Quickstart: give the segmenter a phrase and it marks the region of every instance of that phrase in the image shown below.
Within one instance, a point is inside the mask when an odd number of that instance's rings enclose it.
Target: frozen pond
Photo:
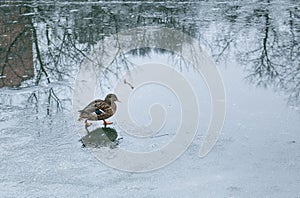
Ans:
[[[85,1],[20,1],[0,3],[0,143],[0,197],[286,197],[300,197],[300,23],[299,3],[293,0],[259,1],[241,1],[161,2],[123,1],[97,2]],[[133,152],[144,152],[159,151],[171,142],[176,140],[176,131],[180,123],[184,125],[186,135],[196,127],[195,135],[185,152],[174,161],[154,170],[138,173],[119,170],[106,165],[91,153],[101,149],[111,154],[114,159],[117,148]],[[104,98],[108,92],[116,92],[122,102],[118,104],[117,114],[110,119],[120,138],[118,147],[84,148],[79,140],[86,135],[84,124],[77,121],[78,111],[95,98]],[[222,79],[226,96],[226,116],[220,135],[208,154],[200,159],[199,150],[205,141],[206,132],[211,122],[214,98],[204,75],[197,72],[193,61],[186,61],[186,57],[199,57],[195,50],[188,47],[192,43],[190,38],[197,40],[209,58],[214,61]],[[138,69],[151,79],[152,71],[147,73],[146,67],[150,62],[154,68],[167,65],[177,74],[186,79],[196,96],[198,106],[191,106],[192,98],[179,79],[170,82],[177,82],[173,88],[156,82],[139,85],[133,70]],[[132,120],[140,124],[141,128],[129,126],[122,113],[125,107],[130,110]],[[157,77],[163,74],[163,69],[153,69],[153,74]],[[153,133],[146,128],[150,122],[159,133]],[[103,122],[93,122],[90,131],[100,126]],[[168,28],[178,33],[160,32],[160,28]],[[157,103],[162,105],[157,114],[152,111]],[[134,164],[134,159],[129,162],[119,162],[126,170],[127,164]],[[180,90],[189,102],[181,103]],[[150,158],[144,164],[155,164],[156,160]],[[198,117],[192,113],[195,109],[200,111]],[[166,117],[161,128],[161,118],[162,114]],[[128,103],[125,99],[129,94],[131,99]],[[146,136],[138,138],[131,134]],[[143,31],[133,32],[136,28]],[[217,78],[210,83],[217,83]]]

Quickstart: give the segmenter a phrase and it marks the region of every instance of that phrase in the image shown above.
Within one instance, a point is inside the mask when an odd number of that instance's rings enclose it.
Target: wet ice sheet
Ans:
[[[255,49],[266,39],[273,39],[266,43],[275,61],[283,61],[287,72],[282,72],[284,82],[288,81],[287,96],[294,83],[289,77],[296,79],[296,51],[289,48],[293,43],[297,44],[297,33],[299,29],[299,22],[296,3],[277,1],[271,5],[266,2],[243,2],[216,2],[185,3],[185,9],[171,3],[165,5],[161,3],[154,5],[150,2],[146,5],[129,2],[123,5],[108,3],[104,5],[100,3],[75,3],[69,8],[66,3],[58,3],[56,7],[50,2],[43,2],[45,7],[36,4],[31,7],[40,6],[41,11],[30,12],[24,15],[31,16],[35,13],[34,24],[37,29],[41,48],[45,54],[45,62],[51,62],[52,54],[58,55],[55,45],[63,46],[64,52],[71,52],[72,58],[77,49],[72,48],[74,41],[79,49],[83,51],[106,34],[114,33],[117,28],[136,27],[138,19],[142,18],[141,23],[158,25],[154,21],[173,27],[179,26],[190,34],[198,36],[219,62],[227,92],[227,115],[223,133],[213,150],[203,159],[196,157],[204,134],[199,134],[186,153],[172,164],[157,171],[139,174],[126,173],[114,170],[102,164],[77,142],[81,138],[75,131],[73,115],[67,109],[57,114],[55,108],[49,117],[44,111],[48,101],[41,101],[36,112],[36,107],[26,101],[32,91],[42,95],[48,93],[50,87],[39,88],[32,90],[1,90],[0,123],[0,197],[45,197],[50,195],[60,197],[82,197],[86,196],[97,197],[263,197],[299,197],[300,170],[299,105],[289,107],[282,93],[276,93],[271,89],[266,89],[246,84],[244,78],[253,72],[253,59],[263,51],[255,51],[246,61],[238,63],[230,60],[235,58],[246,59],[244,53]],[[51,78],[51,86],[58,88],[55,93],[61,92],[60,97],[65,96],[64,101],[68,103],[65,107],[71,106],[71,93],[67,94],[55,83],[59,78],[62,85],[67,81],[55,72]],[[81,58],[68,60],[55,59],[57,69],[74,77],[74,68],[68,67]],[[123,20],[122,27],[112,25],[108,16],[115,17],[119,10]],[[46,27],[54,45],[47,47]],[[119,146],[132,147],[131,142],[124,138]],[[222,56],[232,50],[236,53],[234,57],[229,56],[227,60]],[[62,35],[69,35],[67,42],[61,44]],[[250,73],[242,73],[238,68],[245,68]],[[290,52],[277,56],[278,48],[283,52]],[[269,83],[268,75],[262,75],[268,79],[263,83]],[[100,12],[104,13],[104,17],[98,17]],[[254,79],[253,84],[261,79]],[[44,22],[43,18],[52,20]],[[25,24],[31,28],[33,24]],[[77,34],[81,29],[82,33]]]
[[[241,79],[234,79],[231,75],[237,71],[229,69],[223,72],[224,81],[227,86],[232,86],[236,88],[227,90],[228,102],[227,121],[224,127],[223,133],[214,149],[203,159],[196,157],[201,141],[201,136],[197,137],[186,153],[172,164],[157,171],[137,174],[127,173],[112,169],[102,164],[97,160],[85,149],[81,147],[80,138],[74,131],[74,121],[71,114],[59,113],[51,117],[42,117],[38,119],[28,110],[13,109],[2,113],[2,118],[6,116],[14,117],[14,122],[7,120],[1,121],[1,157],[0,176],[1,180],[0,187],[1,197],[54,196],[69,196],[80,197],[84,196],[113,197],[185,197],[198,196],[221,197],[225,196],[244,197],[250,195],[256,197],[262,197],[266,195],[274,197],[295,197],[299,195],[300,139],[298,134],[299,128],[299,112],[292,109],[287,108],[284,100],[270,91],[262,89],[255,89],[245,86],[236,86]],[[6,110],[5,106],[1,106],[1,110]],[[120,144],[126,144],[125,138]],[[251,98],[250,102],[244,98]],[[272,99],[272,104],[268,101]]]

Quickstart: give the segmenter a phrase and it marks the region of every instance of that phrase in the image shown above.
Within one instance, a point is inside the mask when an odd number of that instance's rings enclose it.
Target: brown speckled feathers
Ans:
[[[95,100],[90,103],[82,110],[80,110],[79,120],[83,119],[92,120],[101,120],[106,119],[112,116],[116,111],[116,106],[115,101],[118,101],[117,97],[113,94],[108,94],[105,99],[106,100],[101,100],[99,99]]]

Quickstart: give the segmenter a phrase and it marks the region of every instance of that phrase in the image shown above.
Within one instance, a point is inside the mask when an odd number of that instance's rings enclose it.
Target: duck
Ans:
[[[111,94],[107,94],[104,100],[98,99],[95,100],[89,103],[84,109],[80,110],[79,111],[80,115],[79,116],[78,121],[85,119],[85,126],[86,128],[90,126],[92,124],[88,122],[88,120],[93,121],[102,120],[104,125],[105,129],[107,125],[114,124],[111,122],[106,121],[106,119],[107,119],[114,115],[117,109],[117,104],[116,106],[115,102],[120,102],[120,101],[115,94],[109,93]]]

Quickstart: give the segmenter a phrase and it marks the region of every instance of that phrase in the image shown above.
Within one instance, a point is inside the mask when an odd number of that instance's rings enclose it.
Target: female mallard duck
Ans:
[[[78,111],[80,112],[79,118],[78,120],[86,119],[85,121],[86,127],[90,126],[91,124],[92,123],[88,123],[87,120],[91,120],[95,121],[99,120],[103,120],[104,126],[106,129],[106,125],[111,124],[112,124],[112,122],[108,122],[104,119],[106,119],[112,116],[116,111],[116,106],[115,101],[118,102],[120,102],[115,94],[109,94],[104,98],[106,99],[102,100],[98,99],[93,101],[89,104],[82,110]]]

